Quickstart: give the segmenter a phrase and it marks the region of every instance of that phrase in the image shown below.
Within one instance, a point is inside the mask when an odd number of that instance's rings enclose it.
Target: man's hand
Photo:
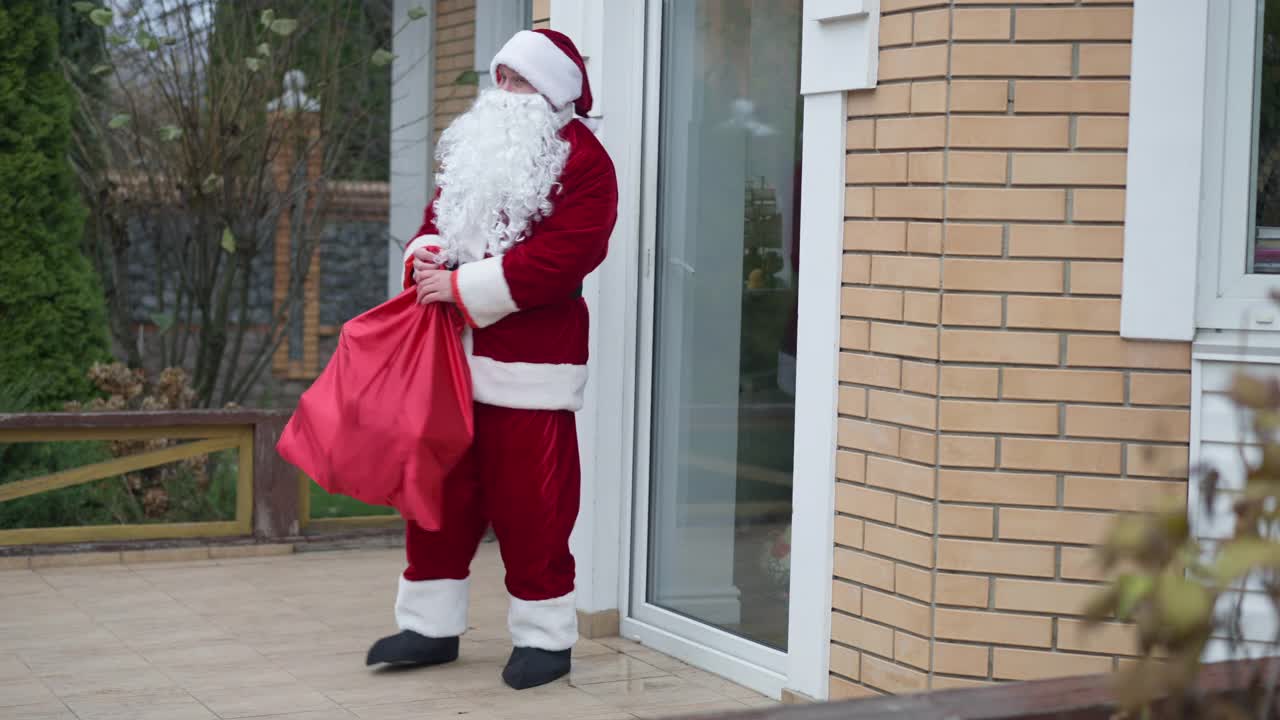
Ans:
[[[419,248],[413,252],[413,278],[415,283],[420,282],[422,278],[419,274],[424,271],[438,269],[440,266],[439,258],[429,249],[425,248]]]
[[[435,268],[427,268],[422,270],[415,269],[414,275],[417,282],[417,290],[418,304],[424,306],[429,303],[442,302],[455,302],[451,281],[452,271]]]

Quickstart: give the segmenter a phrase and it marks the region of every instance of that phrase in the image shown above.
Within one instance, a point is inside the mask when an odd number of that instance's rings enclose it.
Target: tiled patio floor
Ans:
[[[510,650],[505,627],[506,599],[495,545],[483,545],[474,570],[471,631],[464,637],[460,662],[448,666],[399,672],[372,672],[363,665],[365,650],[375,638],[393,631],[392,610],[403,550],[321,552],[247,559],[0,571],[0,717],[9,720],[196,720],[261,717],[296,720],[397,720],[465,717],[479,720],[652,718],[773,704],[755,693],[630,642],[617,639],[579,642],[571,679],[517,694],[501,684],[500,670]]]

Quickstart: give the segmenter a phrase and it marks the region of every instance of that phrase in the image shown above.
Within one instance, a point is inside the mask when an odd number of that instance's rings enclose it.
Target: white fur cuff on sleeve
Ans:
[[[410,259],[416,250],[431,245],[440,245],[440,239],[439,235],[433,234],[429,234],[419,236],[413,239],[405,249],[402,262],[407,263]]]
[[[493,324],[519,309],[513,299],[503,271],[502,257],[492,257],[461,265],[453,276],[455,299],[470,324],[477,328],[483,328]]]

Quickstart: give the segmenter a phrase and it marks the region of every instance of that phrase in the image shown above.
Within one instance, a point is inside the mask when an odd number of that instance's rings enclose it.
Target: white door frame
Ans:
[[[594,286],[596,307],[630,308],[625,319],[598,311],[611,329],[625,329],[631,337],[621,339],[629,361],[621,364],[593,363],[598,405],[590,415],[599,420],[616,411],[622,415],[621,462],[611,462],[599,432],[590,433],[598,451],[583,452],[596,471],[583,474],[612,485],[605,468],[622,470],[619,492],[597,493],[597,502],[583,504],[582,539],[603,540],[605,524],[615,529],[617,571],[600,568],[610,554],[598,543],[580,543],[574,552],[590,552],[590,577],[614,577],[623,635],[776,698],[786,689],[819,700],[827,697],[831,601],[840,276],[842,241],[845,112],[843,91],[805,96],[801,226],[803,279],[800,283],[792,553],[789,652],[783,653],[653,606],[633,608],[632,580],[637,570],[635,519],[648,517],[648,458],[637,451],[648,448],[647,409],[651,383],[654,274],[652,267],[656,229],[658,106],[662,31],[659,1],[650,0],[647,18],[643,3],[602,3],[607,28],[629,27],[646,36],[635,45],[615,35],[602,50],[600,71],[609,97],[601,135],[618,168],[622,205],[611,254],[616,266],[604,268]],[[598,360],[609,345],[593,343],[593,359]],[[632,302],[609,302],[608,297],[620,294]],[[630,277],[618,277],[623,266],[632,269]],[[553,5],[552,23],[562,25],[556,9]],[[606,507],[615,497],[623,506]]]

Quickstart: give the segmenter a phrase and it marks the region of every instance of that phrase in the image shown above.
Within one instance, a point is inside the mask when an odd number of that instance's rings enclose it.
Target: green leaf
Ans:
[[[177,38],[167,36],[160,38],[161,44],[165,46],[172,46],[177,44]]]
[[[237,249],[237,244],[234,236],[229,228],[224,228],[221,240],[221,246],[228,254],[234,254]]]
[[[377,67],[382,67],[391,63],[395,56],[389,51],[381,48],[374,52],[371,58],[371,63]]]
[[[1144,598],[1148,596],[1154,587],[1154,581],[1150,576],[1144,575],[1126,574],[1117,579],[1116,586],[1117,592],[1116,615],[1123,620],[1129,618],[1136,607]]]
[[[1186,634],[1211,621],[1213,604],[1208,592],[1201,586],[1177,574],[1165,574],[1155,590],[1161,612],[1160,617],[1165,624],[1179,634]]]
[[[1258,569],[1280,567],[1280,544],[1260,539],[1236,539],[1221,547],[1212,566],[1213,575],[1218,582],[1224,585],[1228,585]]]
[[[107,64],[97,64],[90,70],[90,74],[96,76],[100,76],[108,74],[112,71],[112,66]]]
[[[273,20],[270,24],[270,31],[281,36],[289,36],[297,29],[298,21],[295,19],[282,19]]]
[[[262,11],[260,18],[261,25],[264,27],[270,27],[275,18],[274,10],[270,9]]]
[[[472,85],[474,86],[479,84],[479,74],[474,70],[467,70],[460,74],[455,81],[454,85]]]
[[[124,36],[117,33],[110,33],[107,38],[109,43],[114,46],[118,46],[126,44],[129,40]]]
[[[245,59],[246,68],[251,72],[257,72],[261,67],[262,62],[259,58],[249,57]]]
[[[109,26],[113,22],[114,16],[113,12],[109,9],[103,8],[95,8],[90,13],[90,20],[96,25],[103,27]]]
[[[257,46],[257,51],[260,56],[265,57],[269,56],[271,52],[271,48],[268,42],[263,42]]]
[[[165,125],[160,128],[159,134],[162,139],[166,141],[172,142],[182,137],[183,133],[182,129],[172,125]]]
[[[423,18],[427,16],[427,11],[419,5],[408,9],[408,17],[412,22]]]
[[[222,183],[222,177],[216,174],[211,173],[202,181],[201,188],[206,194],[212,193],[220,187]]]
[[[138,33],[138,41],[140,46],[147,51],[154,51],[159,49],[159,43],[156,37],[145,31],[143,31]]]
[[[88,13],[95,9],[97,7],[94,3],[82,0],[72,3],[72,7],[78,12],[83,14]]]
[[[174,313],[169,312],[164,313],[152,313],[150,317],[152,322],[156,324],[161,334],[167,333],[172,327],[175,321]]]
[[[113,116],[108,123],[108,127],[111,129],[121,129],[131,121],[131,116],[127,114],[121,113]]]

